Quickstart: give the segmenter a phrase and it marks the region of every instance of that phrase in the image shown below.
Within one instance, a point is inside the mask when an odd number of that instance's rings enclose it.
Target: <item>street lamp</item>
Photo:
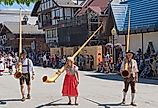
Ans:
[[[23,24],[21,25],[27,25],[28,17],[25,15],[24,14],[23,21],[22,20]]]
[[[25,15],[24,14],[23,20],[27,22],[28,21],[28,17]]]
[[[112,42],[113,46],[112,50],[113,60],[113,72],[114,70],[114,37],[117,33],[116,34],[116,30],[114,26],[112,30],[111,29],[112,38]]]

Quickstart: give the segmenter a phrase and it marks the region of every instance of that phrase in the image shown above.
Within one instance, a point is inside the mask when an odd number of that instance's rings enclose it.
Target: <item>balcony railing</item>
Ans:
[[[82,15],[84,16],[80,16],[74,17],[70,19],[65,20],[61,20],[58,22],[58,26],[59,28],[62,27],[68,27],[72,26],[81,25],[87,23],[88,21],[87,15]]]
[[[45,27],[53,25],[52,24],[52,20],[51,19],[43,21],[43,25],[41,26]]]

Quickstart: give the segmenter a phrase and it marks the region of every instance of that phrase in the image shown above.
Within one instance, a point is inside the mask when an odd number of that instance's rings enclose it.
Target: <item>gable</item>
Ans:
[[[57,7],[57,3],[53,0],[48,0],[50,1],[42,2],[41,3],[39,7],[41,8],[41,11],[53,8]]]
[[[100,12],[103,11],[105,11],[105,10],[108,6],[110,2],[109,0],[87,0],[83,5],[82,9],[80,11],[77,15],[81,15],[85,14],[87,10],[91,7],[92,7],[96,10],[100,9],[99,10]],[[96,9],[96,7],[97,7],[97,8]],[[100,13],[99,12],[99,14],[100,14]],[[100,11],[100,10],[101,10],[101,11]]]

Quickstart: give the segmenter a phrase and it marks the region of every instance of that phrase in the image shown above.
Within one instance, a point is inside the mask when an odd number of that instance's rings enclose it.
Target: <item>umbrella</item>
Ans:
[[[107,43],[106,46],[109,47],[113,47],[113,44],[111,43]]]
[[[117,43],[116,42],[115,47],[119,47],[122,48],[123,47],[121,43]]]

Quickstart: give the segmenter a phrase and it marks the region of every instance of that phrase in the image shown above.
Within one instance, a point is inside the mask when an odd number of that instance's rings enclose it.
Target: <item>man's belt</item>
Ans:
[[[30,74],[28,73],[22,73],[22,74],[26,75],[24,74]]]

